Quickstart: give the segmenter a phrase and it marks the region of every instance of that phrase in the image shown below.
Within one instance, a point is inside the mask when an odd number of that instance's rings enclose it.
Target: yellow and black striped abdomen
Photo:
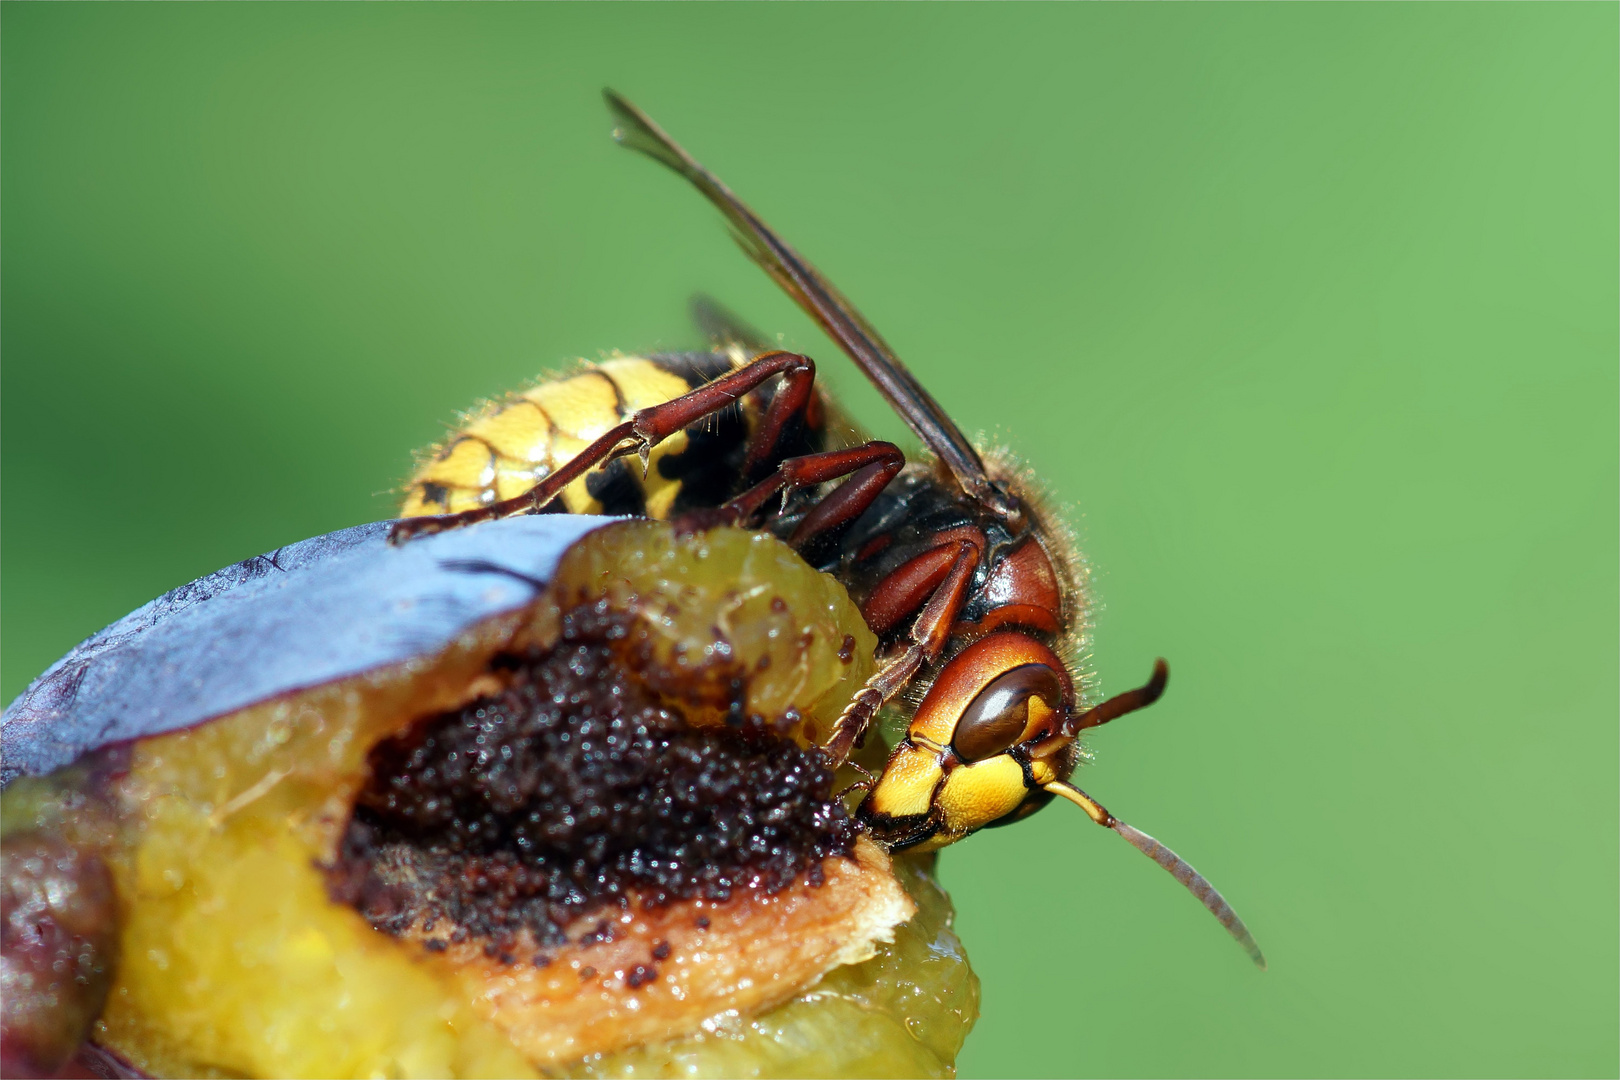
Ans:
[[[401,514],[406,517],[456,513],[520,495],[610,429],[644,408],[669,401],[746,361],[741,351],[616,358],[588,365],[572,376],[548,380],[468,414],[462,428],[428,454],[410,481]],[[729,486],[729,477],[712,475],[743,441],[752,417],[732,413],[673,436],[653,449],[645,479],[638,458],[621,459],[587,473],[564,490],[560,500],[571,513],[670,515],[680,504],[708,502],[724,494],[699,491],[702,487]]]

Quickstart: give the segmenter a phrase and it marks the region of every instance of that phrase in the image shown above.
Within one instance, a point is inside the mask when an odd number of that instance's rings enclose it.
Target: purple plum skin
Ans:
[[[46,775],[96,750],[194,726],[253,704],[435,652],[483,620],[530,603],[574,540],[613,519],[549,513],[486,523],[393,545],[387,539],[390,521],[357,526],[289,545],[223,569],[168,592],[86,639],[41,675],[0,716],[0,788],[19,776]]]

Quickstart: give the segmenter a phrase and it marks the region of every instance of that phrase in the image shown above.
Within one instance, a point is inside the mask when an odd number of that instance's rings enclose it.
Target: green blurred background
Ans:
[[[1137,683],[1162,653],[1176,672],[1165,702],[1097,735],[1085,787],[1208,872],[1253,926],[1273,964],[1262,976],[1165,874],[1066,807],[969,841],[942,859],[985,996],[963,1075],[1616,1075],[1617,1058],[1617,649],[1617,6],[478,6],[8,5],[3,8],[3,693],[7,700],[72,643],[168,587],[282,543],[390,514],[393,487],[457,410],[578,355],[694,343],[683,304],[702,288],[822,359],[824,376],[880,434],[902,431],[832,348],[729,244],[715,214],[677,180],[611,146],[599,87],[619,87],[683,140],[857,300],[965,428],[1004,435],[1072,511],[1097,577],[1096,665],[1109,692]]]

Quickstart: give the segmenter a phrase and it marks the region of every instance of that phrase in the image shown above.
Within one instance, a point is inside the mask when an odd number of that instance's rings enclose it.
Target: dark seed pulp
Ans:
[[[742,887],[778,891],[828,855],[849,853],[855,829],[831,793],[832,775],[821,752],[778,739],[762,721],[723,729],[695,729],[657,702],[611,648],[623,627],[605,616],[567,619],[564,639],[548,654],[514,661],[507,690],[419,724],[411,732],[377,746],[371,756],[372,778],[358,800],[333,885],[381,928],[397,933],[416,921],[445,920],[454,939],[485,938],[491,955],[503,954],[516,933],[527,928],[543,946],[561,944],[565,926],[594,909],[635,899],[650,906],[691,897],[722,901]],[[604,921],[585,934],[612,935],[611,924]]]

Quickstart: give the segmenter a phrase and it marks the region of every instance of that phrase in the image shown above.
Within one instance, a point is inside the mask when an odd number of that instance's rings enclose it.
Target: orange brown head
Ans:
[[[856,818],[875,838],[896,850],[935,851],[982,828],[1005,825],[1025,818],[1059,796],[1080,806],[1095,823],[1112,829],[1180,880],[1245,948],[1258,966],[1265,968],[1264,956],[1239,917],[1206,879],[1157,840],[1119,820],[1068,780],[1079,759],[1079,732],[1151,704],[1162,694],[1168,679],[1168,666],[1159,659],[1148,683],[1081,712],[1076,710],[1076,693],[1065,664],[1046,646],[1026,633],[1003,629],[980,639],[950,659],[935,678],[884,769],[858,807]]]

